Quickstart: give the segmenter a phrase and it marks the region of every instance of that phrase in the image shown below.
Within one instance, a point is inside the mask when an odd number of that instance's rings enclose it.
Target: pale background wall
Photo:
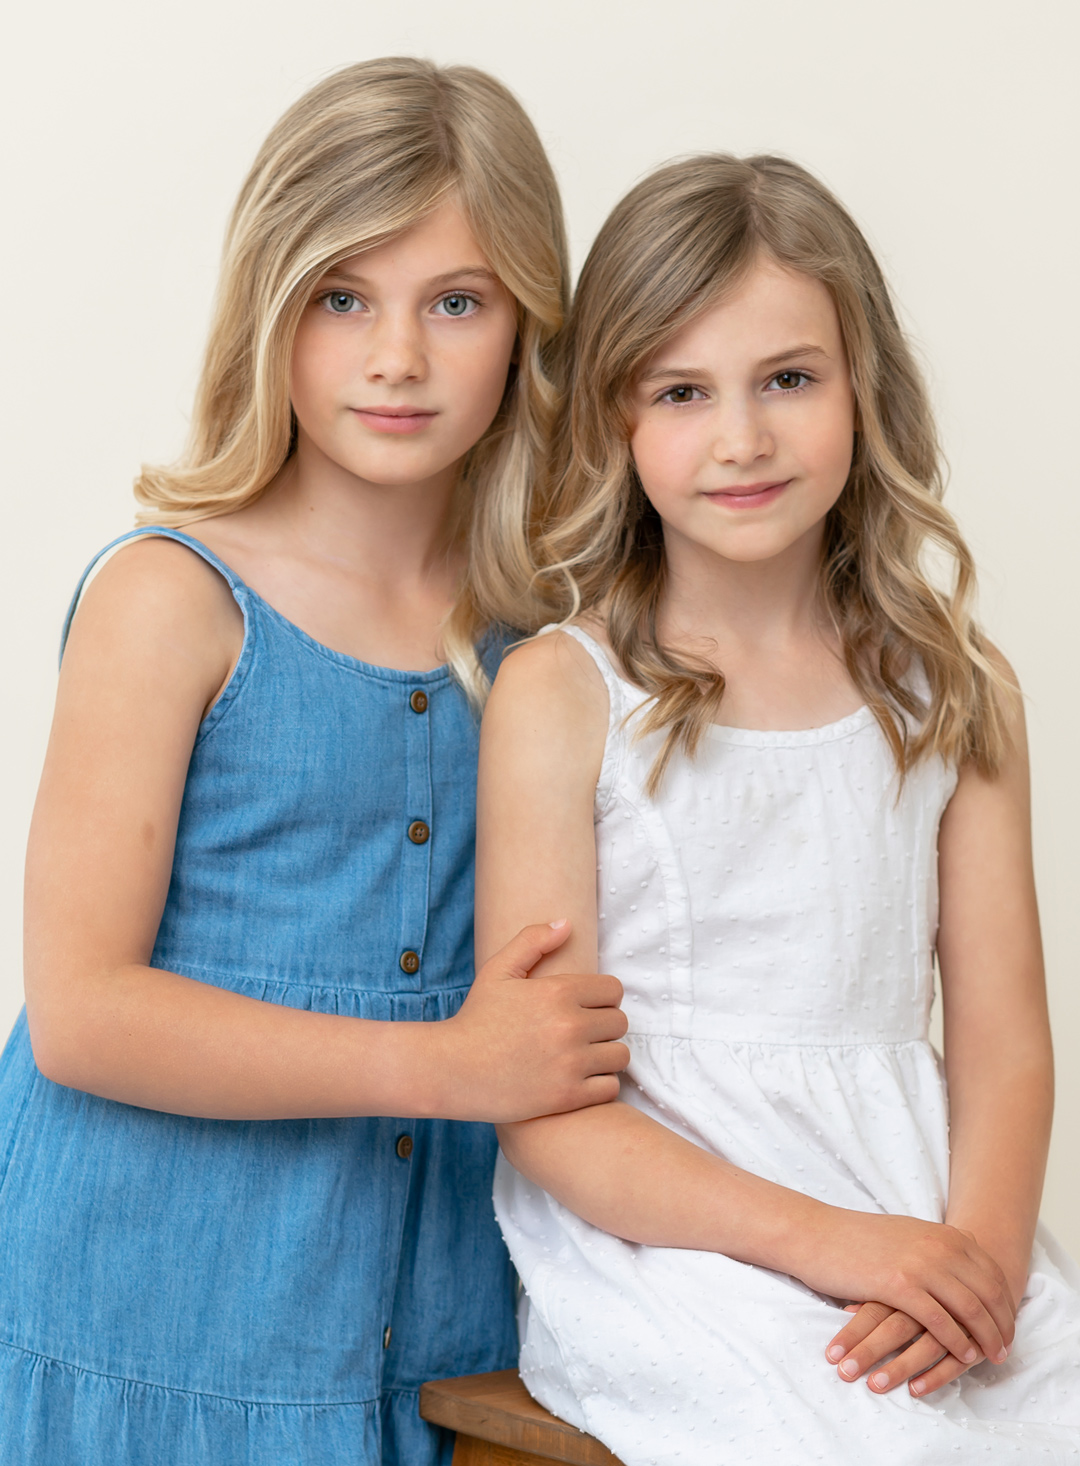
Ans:
[[[75,577],[93,550],[131,523],[130,481],[141,459],[169,459],[182,442],[227,209],[262,136],[282,109],[325,72],[364,57],[409,52],[486,66],[512,85],[534,116],[564,185],[576,263],[610,205],[639,174],[673,154],[700,149],[781,150],[813,167],[841,194],[878,247],[930,369],[953,473],[949,497],[982,563],[984,620],[1016,665],[1030,698],[1038,862],[1059,1057],[1060,1106],[1045,1217],[1080,1256],[1080,1001],[1075,977],[1080,939],[1080,790],[1075,759],[1078,482],[1075,442],[1080,324],[1074,255],[1080,224],[1076,190],[1076,71],[1080,10],[1072,0],[838,0],[657,4],[655,0],[454,1],[157,0],[40,1],[10,10],[2,50],[4,352],[0,361],[5,463],[0,589],[5,671],[0,742],[0,1029],[6,1031],[20,1000],[19,889],[23,842],[50,717],[58,626]]]

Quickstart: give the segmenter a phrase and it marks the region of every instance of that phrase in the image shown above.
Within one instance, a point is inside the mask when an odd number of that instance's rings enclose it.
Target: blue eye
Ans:
[[[441,299],[438,303],[444,314],[451,317],[458,318],[471,314],[478,306],[478,302],[472,297],[459,292],[452,292]]]
[[[349,313],[359,308],[361,304],[356,296],[348,292],[333,291],[329,293],[322,298],[325,304],[330,311],[341,314]]]

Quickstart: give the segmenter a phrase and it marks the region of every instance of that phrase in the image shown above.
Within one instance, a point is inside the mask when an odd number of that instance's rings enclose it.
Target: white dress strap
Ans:
[[[594,661],[603,679],[609,695],[609,718],[604,758],[598,780],[596,803],[598,818],[609,808],[614,795],[628,744],[632,737],[628,724],[631,715],[648,700],[648,695],[636,688],[618,673],[609,655],[599,642],[578,626],[553,623],[541,629],[539,635],[561,631],[579,643]]]

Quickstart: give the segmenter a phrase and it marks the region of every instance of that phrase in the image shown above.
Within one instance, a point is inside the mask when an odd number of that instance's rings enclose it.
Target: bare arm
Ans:
[[[946,1069],[950,1101],[950,1189],[947,1220],[973,1232],[1004,1268],[1017,1303],[1024,1291],[1043,1184],[1053,1108],[1053,1062],[1032,862],[1028,758],[1022,708],[1017,699],[1012,711],[1013,746],[999,775],[991,781],[966,768],[942,822],[939,844],[941,911],[938,946],[944,1010]]]
[[[482,972],[459,1015],[442,1023],[383,1023],[302,1011],[258,1001],[148,965],[166,897],[185,778],[199,723],[227,680],[242,643],[241,615],[220,577],[186,548],[151,538],[126,546],[90,586],[72,626],[28,852],[26,903],[26,981],[28,1017],[35,1058],[44,1075],[58,1083],[142,1107],[217,1118],[269,1118],[377,1114],[478,1119],[512,1118],[610,1098],[623,1050],[609,1041],[623,1032],[617,983],[597,977],[523,980],[537,960],[567,937],[544,922],[516,939]]]
[[[511,1163],[584,1219],[627,1240],[655,1245],[706,1249],[793,1274],[825,1294],[851,1298],[882,1297],[917,1316],[946,1346],[966,1355],[971,1342],[956,1321],[960,1317],[993,1358],[1011,1333],[1012,1313],[999,1269],[957,1230],[902,1217],[877,1217],[826,1206],[793,1190],[769,1183],[686,1141],[627,1104],[615,1103],[499,1127],[502,1146]],[[506,659],[489,702],[482,736],[479,798],[477,938],[481,958],[518,925],[545,908],[566,911],[574,922],[574,937],[545,961],[549,970],[566,961],[579,971],[596,964],[596,858],[592,806],[607,724],[607,694],[590,658],[569,638],[551,636],[525,646]]]
[[[1009,704],[1011,747],[999,775],[989,780],[965,766],[942,822],[939,837],[940,913],[938,947],[945,1020],[945,1060],[950,1102],[950,1182],[947,1222],[971,1235],[1001,1265],[1013,1302],[1018,1304],[1025,1286],[1044,1175],[1053,1105],[1053,1067],[1031,849],[1028,760],[1022,705],[1018,695]],[[879,1304],[871,1304],[836,1339],[863,1372],[916,1336],[918,1330]],[[920,1341],[883,1367],[890,1388],[915,1374],[914,1394],[936,1389],[963,1371],[955,1359],[936,1364],[933,1340]],[[1012,680],[1011,670],[1001,661],[1001,670]]]

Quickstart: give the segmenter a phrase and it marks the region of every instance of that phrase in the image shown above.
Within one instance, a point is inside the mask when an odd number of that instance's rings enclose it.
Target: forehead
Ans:
[[[373,247],[356,253],[329,270],[328,275],[346,275],[359,279],[370,279],[386,275],[408,275],[427,279],[447,273],[473,270],[494,273],[463,211],[454,199],[449,198],[409,228]]]
[[[731,291],[666,340],[647,364],[652,368],[677,358],[683,363],[720,358],[756,361],[768,359],[798,345],[816,345],[830,355],[842,355],[843,345],[838,315],[830,292],[821,281],[766,259],[755,263],[747,274]]]

